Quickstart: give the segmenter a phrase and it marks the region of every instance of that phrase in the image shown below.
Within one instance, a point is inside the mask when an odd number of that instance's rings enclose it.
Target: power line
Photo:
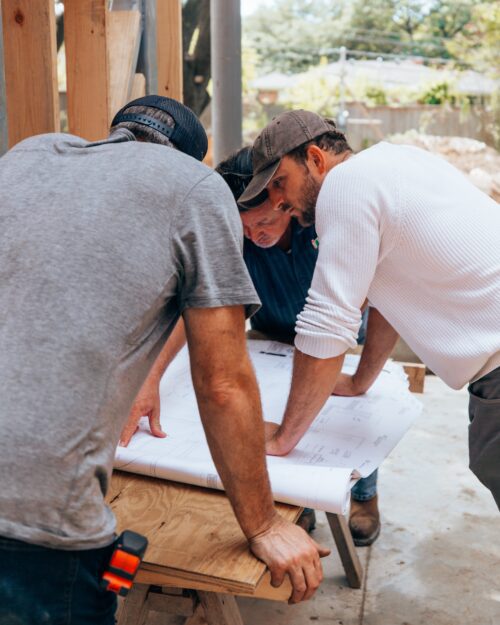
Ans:
[[[429,48],[441,50],[445,50],[445,47],[442,45],[427,43],[418,40],[408,41],[408,42],[393,40],[386,38],[369,37],[361,36],[343,35],[344,39],[352,41],[357,41],[365,43],[371,43],[383,45],[390,45],[396,47],[406,47],[410,46],[414,47],[420,45]]]

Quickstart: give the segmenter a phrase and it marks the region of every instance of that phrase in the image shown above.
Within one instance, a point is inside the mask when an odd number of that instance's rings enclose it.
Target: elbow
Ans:
[[[249,376],[236,372],[230,375],[204,377],[199,380],[194,380],[196,393],[198,400],[211,405],[216,409],[226,407],[232,403],[250,388],[250,383]]]

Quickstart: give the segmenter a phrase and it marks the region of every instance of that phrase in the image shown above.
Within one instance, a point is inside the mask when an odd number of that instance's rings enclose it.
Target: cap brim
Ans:
[[[255,205],[255,200],[265,189],[276,172],[280,164],[280,159],[254,176],[242,195],[238,199],[238,204],[239,204],[245,207],[251,207]]]

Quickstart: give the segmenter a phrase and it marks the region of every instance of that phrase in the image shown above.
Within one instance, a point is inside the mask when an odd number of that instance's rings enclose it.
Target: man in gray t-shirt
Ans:
[[[211,451],[239,521],[254,553],[268,564],[277,584],[289,573],[294,586],[294,602],[311,596],[321,579],[320,549],[303,531],[281,519],[274,511],[265,464],[261,410],[256,382],[245,349],[244,318],[260,304],[243,262],[241,223],[231,193],[220,177],[199,162],[207,148],[204,130],[189,109],[172,100],[150,96],[128,104],[115,118],[115,129],[107,140],[92,143],[68,134],[37,135],[18,144],[0,160],[0,311],[0,375],[2,380],[0,458],[0,616],[17,612],[7,598],[16,596],[57,618],[45,596],[51,591],[64,599],[84,586],[67,574],[68,593],[60,587],[42,591],[29,570],[32,556],[21,562],[19,553],[37,545],[38,572],[49,579],[55,554],[80,552],[86,559],[98,553],[98,567],[110,549],[115,529],[113,515],[104,503],[116,444],[136,394],[180,315],[185,323],[199,407]],[[112,623],[111,598],[106,617],[94,617],[93,623]],[[100,596],[97,582],[90,591]],[[80,623],[77,613],[71,623]]]

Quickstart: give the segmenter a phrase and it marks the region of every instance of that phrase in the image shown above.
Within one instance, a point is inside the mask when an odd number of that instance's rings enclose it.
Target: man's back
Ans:
[[[500,268],[500,211],[493,201],[477,189],[457,170],[443,160],[416,148],[380,143],[333,168],[325,180],[318,199],[316,224],[320,242],[318,263],[329,263],[335,304],[354,326],[356,319],[355,308],[367,297],[427,364],[449,384],[456,388],[486,372],[485,368],[498,366],[500,357],[500,335],[498,331]],[[299,333],[309,330],[308,306],[299,318]],[[337,332],[337,322],[329,320],[331,336]],[[312,286],[313,309],[319,282]]]
[[[222,181],[203,165],[172,148],[134,141],[129,131],[120,131],[107,141],[93,145],[70,135],[42,135],[21,143],[0,161],[1,282],[0,373],[2,384],[0,463],[0,535],[61,548],[97,547],[109,543],[113,528],[112,516],[102,503],[116,442],[134,396],[183,307],[210,300],[213,278],[202,260],[219,239],[200,247],[199,239],[211,240],[210,221],[218,221],[219,236],[234,243],[225,247],[229,262],[239,254],[241,229],[236,208]],[[229,270],[226,284],[223,266],[217,275],[218,286],[229,290],[234,278]],[[221,206],[217,217],[209,214]]]

